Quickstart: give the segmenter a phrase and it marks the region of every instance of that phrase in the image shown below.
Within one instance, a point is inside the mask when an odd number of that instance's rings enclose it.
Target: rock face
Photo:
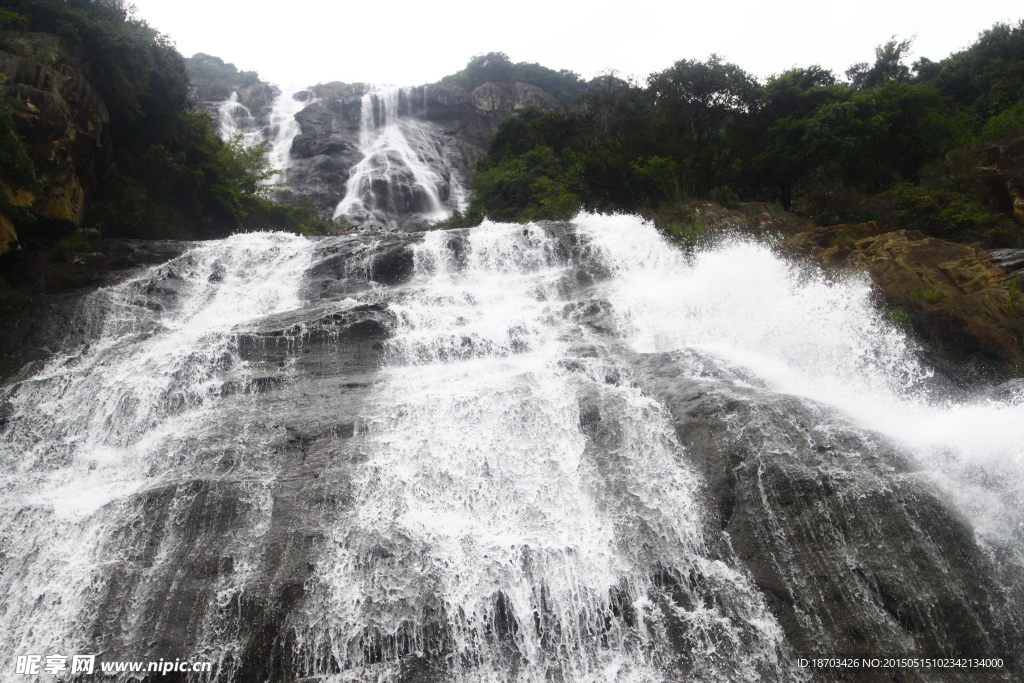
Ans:
[[[531,106],[547,109],[556,107],[554,98],[536,86],[523,83],[485,83],[470,93],[459,87],[432,85],[424,87],[424,105],[423,118],[436,122],[454,137],[468,168],[473,171],[478,160],[485,155],[488,142],[502,120],[508,116]]]
[[[334,82],[317,86],[311,90],[317,99],[294,116],[301,126],[301,134],[294,138],[291,149],[287,188],[278,193],[278,199],[286,203],[300,203],[311,206],[318,215],[327,219],[345,195],[345,186],[355,165],[361,160],[360,133],[365,95],[369,90],[369,85]],[[470,93],[459,87],[429,86],[400,89],[397,114],[428,122],[433,129],[433,156],[457,161],[455,172],[467,179],[478,160],[484,156],[488,141],[502,119],[530,106],[550,108],[555,105],[554,99],[538,87],[524,83],[506,84],[486,83]],[[367,112],[376,125],[380,125],[380,112]],[[409,201],[416,204],[414,195]]]
[[[704,355],[692,353],[654,354],[638,358],[635,365],[641,385],[668,409],[689,462],[703,474],[712,517],[710,533],[727,535],[728,551],[746,566],[765,595],[796,653],[855,653],[913,651],[922,653],[1015,651],[1020,635],[1020,605],[994,580],[1000,572],[979,548],[971,528],[928,483],[914,476],[912,462],[882,436],[851,427],[839,412],[809,401],[773,394],[747,374]],[[906,672],[901,681],[969,681],[1006,680],[1000,675],[950,673],[948,677]],[[868,682],[893,680],[890,673],[861,671],[852,680]],[[938,623],[957,624],[953,629],[935,628]]]
[[[530,106],[542,108],[554,108],[555,100],[540,88],[529,84],[517,82],[513,84],[495,83],[486,83],[476,88],[471,95],[471,101],[474,107],[481,111],[491,111],[508,112],[520,110]]]
[[[37,234],[51,237],[81,227],[85,196],[111,177],[114,171],[111,149],[106,127],[110,117],[101,99],[82,74],[69,64],[67,56],[58,47],[58,37],[47,34],[15,34],[7,31],[0,42],[0,96],[11,103],[18,133],[22,136],[44,189],[38,197],[25,196],[20,199],[39,219],[30,229],[33,234],[20,236],[25,239]]]
[[[346,184],[352,169],[362,158],[360,147],[361,98],[365,90],[363,84],[346,84],[337,82],[317,86],[311,90],[316,100],[301,110],[295,117],[301,127],[301,132],[292,141],[286,188],[277,193],[278,200],[287,203],[300,203],[310,206],[319,217],[327,219],[332,217],[333,211],[344,194]]]
[[[275,192],[276,201],[307,206],[320,218],[329,219],[346,194],[346,186],[355,166],[363,159],[360,130],[363,119],[363,97],[374,87],[368,84],[331,82],[294,94],[295,100],[309,103],[294,116],[302,131],[291,139],[290,149],[281,150],[287,166],[286,185]],[[485,155],[488,142],[504,118],[528,107],[554,108],[555,99],[535,85],[518,83],[486,83],[469,92],[459,87],[431,85],[400,89],[397,113],[421,122],[431,130],[430,157],[446,160],[437,171],[446,179],[453,173],[467,179],[475,169],[477,161]],[[277,129],[286,124],[279,119],[271,122],[274,99],[282,95],[278,88],[262,83],[239,89],[233,96],[220,82],[209,84],[194,74],[194,92],[208,98],[201,105],[220,121],[222,135],[240,133],[253,135],[258,139],[273,139]],[[401,175],[381,171],[378,183],[405,185]],[[417,213],[419,204],[415,192],[405,192],[410,213]],[[374,110],[366,115],[375,126],[381,125],[380,111]],[[377,194],[396,194],[382,189]],[[438,194],[447,196],[448,191],[443,188]]]
[[[11,374],[45,360],[67,344],[81,343],[85,331],[75,316],[83,297],[98,287],[113,285],[138,273],[139,269],[174,258],[190,247],[192,243],[175,241],[102,240],[91,244],[90,251],[81,253],[38,250],[21,250],[8,256],[5,265],[5,277],[19,284],[18,290],[6,293],[0,313],[0,381],[6,381]]]
[[[996,204],[995,209],[1002,211],[1012,210],[1014,217],[1019,223],[1024,224],[1024,137],[983,148],[980,152],[981,166],[979,170],[979,180],[991,190]]]
[[[280,235],[243,235],[183,252],[165,243],[129,245],[155,267],[131,271],[131,280],[80,301],[76,327],[52,338],[69,356],[43,374],[35,364],[4,383],[0,397],[0,455],[34,460],[18,469],[6,460],[15,494],[0,518],[6,535],[1,648],[65,628],[104,660],[179,658],[214,662],[216,680],[293,683],[353,674],[405,683],[451,680],[482,661],[511,676],[540,657],[564,681],[590,680],[565,667],[567,633],[585,622],[577,644],[650,658],[665,680],[697,679],[732,680],[890,682],[894,672],[859,671],[845,679],[795,668],[796,655],[933,655],[1015,653],[1021,648],[1022,582],[1015,559],[984,548],[967,518],[932,485],[909,450],[828,405],[774,390],[758,376],[699,349],[644,354],[627,347],[607,285],[618,276],[585,232],[565,223],[417,235],[304,239]],[[478,559],[486,570],[463,586],[490,594],[490,610],[467,617],[438,597],[446,579],[475,571],[473,547],[493,540],[474,530],[529,505],[532,513],[560,514],[555,537],[582,576],[602,589],[561,614],[547,604],[562,582],[578,578],[557,564],[551,581],[511,599],[519,574],[530,579],[559,558],[560,545],[543,546],[509,525],[494,548],[523,543],[516,563]],[[56,439],[29,453],[8,447],[47,438],[63,416],[36,411],[58,388],[111,398],[112,441],[129,447],[98,462],[73,439]],[[83,477],[141,476],[140,482],[72,524],[51,518],[49,498],[36,497],[53,472]],[[903,683],[1011,683],[1021,672],[1013,663],[997,671],[900,670]],[[600,542],[634,573],[617,585],[587,572],[598,555],[579,552],[575,538]],[[460,524],[451,544],[434,532],[425,543],[410,536],[436,516],[413,510],[423,492]],[[453,462],[474,439],[508,427],[513,438],[509,463],[470,447],[471,462]],[[94,551],[92,563],[47,562],[44,532]],[[211,315],[188,317],[223,297],[229,314],[255,297],[266,304],[251,318],[221,326]],[[147,380],[109,384],[111,368],[149,368],[153,362],[176,363],[154,390]],[[473,508],[505,470],[540,452],[547,470],[516,471],[491,507]],[[455,288],[512,272],[516,286]],[[545,449],[557,441],[570,457],[567,473]],[[511,409],[496,415],[479,401],[493,394]],[[576,482],[591,506],[583,516],[571,494]],[[405,475],[413,484],[396,496],[386,485]],[[536,635],[537,648],[521,656],[522,639]],[[286,287],[296,295],[265,314]],[[560,429],[537,430],[541,419],[555,420]],[[679,529],[698,529],[677,547]],[[140,463],[131,459],[164,438]],[[60,580],[77,571],[80,584]]]
[[[889,304],[909,318],[917,330],[944,356],[955,362],[978,360],[982,365],[1019,371],[1024,368],[1024,297],[1019,287],[1007,281],[1007,271],[995,263],[988,252],[979,248],[927,237],[916,231],[883,232],[875,222],[855,225],[838,225],[801,232],[787,239],[786,244],[799,251],[809,253],[827,266],[848,265],[865,269]]]

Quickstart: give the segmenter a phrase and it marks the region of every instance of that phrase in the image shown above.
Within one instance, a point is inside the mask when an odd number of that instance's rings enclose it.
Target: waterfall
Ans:
[[[218,133],[224,141],[241,134],[243,146],[247,148],[266,142],[268,146],[267,154],[271,169],[280,172],[266,182],[273,184],[284,182],[290,159],[290,150],[295,137],[301,133],[301,126],[295,118],[295,114],[316,100],[310,96],[304,99],[295,98],[301,93],[312,93],[306,89],[293,86],[283,87],[277,86],[278,94],[274,99],[265,127],[260,123],[250,110],[239,102],[237,92],[233,92],[230,99],[220,104]]]
[[[139,512],[130,505],[136,492],[172,484],[207,466],[194,449],[201,434],[217,428],[219,397],[231,390],[238,355],[232,353],[230,331],[240,323],[298,306],[297,290],[311,254],[309,242],[292,236],[254,234],[208,243],[167,264],[151,269],[138,278],[101,292],[86,304],[82,321],[97,320],[94,341],[68,351],[31,378],[7,390],[13,415],[4,430],[0,458],[3,465],[4,512],[0,527],[4,556],[0,619],[0,650],[5,656],[14,652],[86,652],[81,625],[95,606],[96,581],[119,562],[130,562],[130,550],[109,537],[111,529]],[[164,304],[142,305],[147,291],[153,295],[158,277],[175,289],[163,288]]]
[[[763,244],[736,239],[687,253],[635,217],[580,216],[571,224],[483,224],[479,228],[397,236],[308,239],[280,234],[241,235],[200,245],[84,299],[79,318],[87,343],[68,347],[0,392],[0,662],[27,654],[93,652],[105,660],[183,658],[213,662],[215,680],[623,682],[817,680],[795,664],[802,647],[847,647],[845,638],[878,638],[893,655],[953,643],[960,624],[989,643],[1003,642],[992,623],[1015,623],[1024,557],[1024,394],[1011,390],[956,401],[937,392],[912,342],[877,310],[863,277],[832,278],[784,259]],[[363,98],[366,142],[373,149],[389,131],[408,142],[398,90]],[[729,518],[715,508],[714,456],[722,458],[722,480],[736,479]],[[870,629],[830,625],[828,609],[856,609]],[[763,527],[733,525],[743,506],[762,502]],[[903,560],[900,529],[935,543]],[[961,576],[992,589],[985,605],[956,588]],[[971,531],[949,551],[940,534],[962,522]],[[929,614],[918,614],[893,597],[917,590]],[[870,577],[903,561],[882,591]],[[831,593],[814,583],[825,572],[836,576]],[[989,556],[1003,577],[987,584]],[[950,582],[937,599],[930,580]],[[0,668],[0,680],[22,680]]]
[[[219,105],[218,128],[218,133],[221,138],[226,141],[231,139],[238,135],[242,135],[243,145],[247,147],[257,144],[262,140],[262,132],[257,127],[251,112],[243,105],[239,101],[237,92],[233,92],[230,98]]]
[[[438,132],[428,123],[409,116],[416,107],[416,90],[386,86],[373,88],[362,97],[360,120],[359,145],[363,158],[351,171],[345,190],[345,195],[334,211],[334,218],[344,216],[357,224],[397,227],[407,222],[427,222],[444,219],[450,212],[450,208],[460,208],[466,203],[466,192],[438,139]]]
[[[273,183],[280,183],[285,181],[290,159],[290,151],[295,137],[301,133],[301,127],[295,117],[298,112],[315,101],[315,98],[297,99],[296,94],[311,92],[304,88],[291,86],[280,89],[280,94],[275,98],[270,116],[270,128],[271,134],[269,138],[270,146],[268,157],[272,168],[281,173],[269,181]]]

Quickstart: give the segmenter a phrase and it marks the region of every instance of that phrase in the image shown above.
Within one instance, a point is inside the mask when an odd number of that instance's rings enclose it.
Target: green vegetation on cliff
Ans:
[[[744,199],[776,202],[825,223],[876,219],[892,227],[912,227],[937,237],[1005,246],[1021,245],[1024,233],[1012,219],[1013,203],[1005,182],[979,171],[981,146],[1009,136],[1024,135],[1024,25],[999,25],[983,33],[975,45],[942,61],[919,60],[911,67],[906,64],[910,42],[893,40],[877,49],[875,62],[853,65],[844,81],[820,67],[795,68],[762,82],[715,55],[704,62],[685,60],[638,83],[607,76],[579,95],[575,106],[548,112],[533,110],[503,121],[473,182],[476,197],[461,224],[472,224],[487,216],[500,221],[568,217],[578,210],[639,212],[664,219],[692,200],[711,199],[727,203]]]
[[[31,212],[18,201],[17,194],[18,190],[33,192],[37,191],[38,183],[32,162],[27,153],[23,143],[15,128],[15,123],[10,111],[0,102],[0,220],[8,220],[12,227],[18,229],[33,222],[34,218]],[[2,229],[8,226],[0,226],[0,239],[9,239]]]
[[[97,228],[105,236],[191,239],[217,237],[243,230],[274,228],[303,232],[320,231],[324,226],[311,218],[308,209],[276,206],[270,202],[260,182],[268,177],[264,154],[219,140],[208,113],[193,111],[185,62],[169,38],[134,16],[135,8],[123,0],[0,0],[5,13],[25,17],[19,29],[58,36],[61,53],[42,63],[77,69],[100,95],[110,118],[104,134],[109,141],[111,159],[92,161],[95,183],[85,183],[85,227]],[[256,74],[236,73],[237,79],[249,79]]]
[[[499,51],[473,57],[464,69],[454,74],[444,77],[439,83],[446,86],[458,86],[470,91],[486,83],[509,83],[522,82],[537,86],[549,93],[561,104],[571,104],[576,97],[587,89],[587,83],[576,73],[565,69],[557,71],[535,63],[523,62],[513,63],[506,54]]]
[[[258,73],[254,71],[240,71],[231,63],[226,63],[218,57],[202,53],[198,53],[185,60],[186,69],[193,83],[194,93],[196,101],[201,102],[209,100],[227,100],[232,93],[241,89],[261,82]],[[201,87],[196,88],[197,82],[201,83]]]

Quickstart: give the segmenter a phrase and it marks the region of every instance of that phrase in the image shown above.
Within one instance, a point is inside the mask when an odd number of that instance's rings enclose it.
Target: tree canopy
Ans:
[[[937,63],[924,59],[908,64],[913,40],[893,39],[876,48],[874,63],[853,64],[843,79],[817,65],[791,69],[762,81],[715,54],[704,61],[684,60],[637,83],[610,76],[595,80],[573,105],[549,112],[531,111],[503,121],[473,182],[476,196],[462,224],[488,217],[505,220],[564,218],[579,210],[640,212],[655,216],[688,201],[715,198],[775,201],[822,221],[880,219],[937,234],[996,244],[1022,244],[1024,232],[994,212],[982,186],[954,182],[942,168],[949,155],[970,156],[976,146],[999,136],[1024,135],[1024,25],[998,24],[980,35],[976,44]]]
[[[240,143],[220,141],[208,113],[194,110],[185,62],[170,39],[136,17],[134,7],[123,0],[0,0],[0,9],[24,17],[20,27],[30,31],[57,35],[61,49],[102,97],[110,116],[108,130],[117,173],[86,196],[86,224],[109,236],[196,238],[220,237],[241,230],[276,228],[300,231],[321,230],[325,227],[312,219],[308,208],[273,206],[260,182],[268,177],[263,149],[244,149]],[[258,78],[253,72],[242,72],[214,57],[196,56],[205,67],[237,85]],[[0,118],[0,134],[5,122]]]

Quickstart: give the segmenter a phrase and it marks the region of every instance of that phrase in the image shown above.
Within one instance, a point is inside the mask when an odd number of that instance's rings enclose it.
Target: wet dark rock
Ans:
[[[880,435],[855,428],[838,411],[804,399],[769,393],[759,382],[705,355],[681,353],[640,355],[631,364],[637,382],[668,409],[688,463],[700,473],[706,483],[709,538],[718,539],[723,556],[745,568],[762,591],[795,652],[820,654],[867,653],[942,655],[949,653],[1011,653],[1020,650],[1022,605],[1016,603],[1012,591],[1000,587],[998,567],[977,542],[972,527],[937,490],[915,475],[914,461]],[[901,681],[1010,681],[1016,672],[987,675],[971,672],[902,672]],[[888,674],[861,671],[858,681],[889,681]]]
[[[186,251],[193,243],[176,241],[98,240],[91,246],[95,251],[84,253],[24,250],[5,255],[0,271],[9,282],[16,283],[0,300],[0,380],[8,379],[30,362],[47,360],[55,351],[88,343],[98,331],[89,325],[89,319],[102,317],[102,310],[84,318],[80,310],[82,298],[101,287],[113,285],[140,274],[141,267],[169,261]],[[141,306],[167,304],[155,299],[137,302]]]
[[[1006,279],[1011,282],[1016,277],[1018,286],[1024,288],[1024,249],[997,249],[990,252],[992,260],[995,264],[1003,268],[1006,272]]]

